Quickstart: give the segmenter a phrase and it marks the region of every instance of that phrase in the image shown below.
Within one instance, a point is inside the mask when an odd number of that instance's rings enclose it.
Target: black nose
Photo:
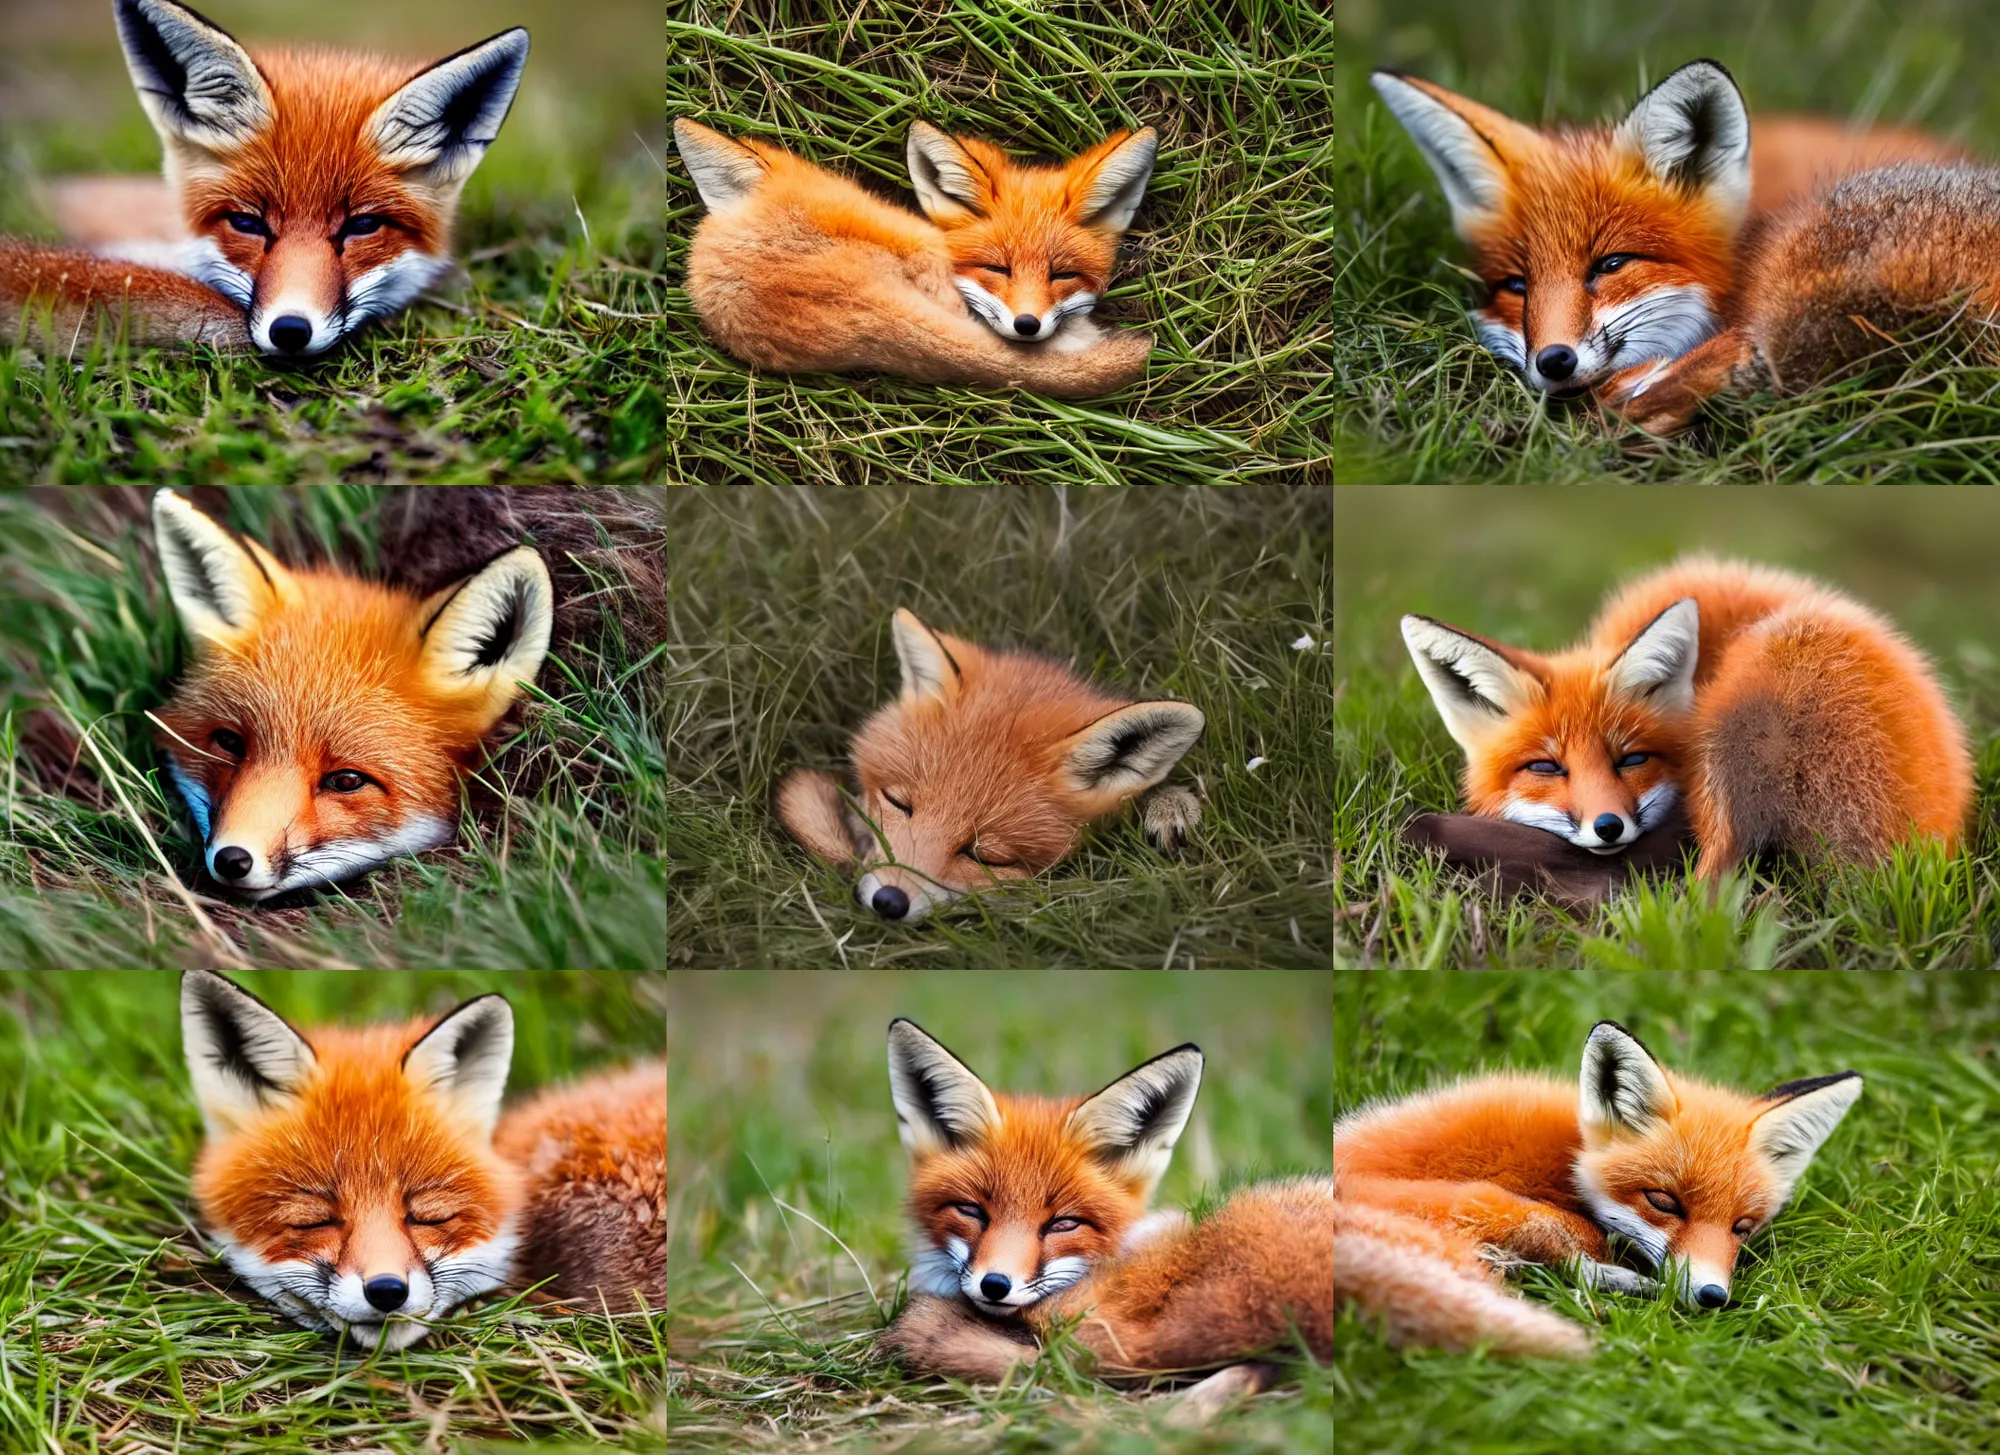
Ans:
[[[1010,1280],[1006,1276],[996,1273],[990,1273],[983,1276],[979,1285],[982,1295],[990,1301],[998,1302],[1007,1296],[1011,1288]]]
[[[243,848],[232,846],[217,851],[214,861],[215,872],[223,879],[233,881],[242,879],[250,873],[253,866],[253,856]]]
[[[871,905],[881,917],[891,920],[899,920],[905,916],[910,906],[907,894],[902,890],[893,886],[882,886],[876,890],[871,899]]]
[[[1017,316],[1014,321],[1014,326],[1017,333],[1022,336],[1034,336],[1040,329],[1040,320],[1036,315],[1023,314]]]
[[[1539,351],[1535,359],[1537,370],[1546,378],[1559,381],[1569,379],[1574,372],[1577,364],[1577,356],[1571,348],[1561,345],[1551,345]]]
[[[368,1303],[382,1312],[392,1312],[403,1306],[408,1296],[408,1286],[402,1278],[392,1275],[380,1275],[367,1280],[364,1286],[364,1294]]]
[[[1623,820],[1616,814],[1606,813],[1598,816],[1593,823],[1593,827],[1599,839],[1608,843],[1615,843],[1621,838],[1624,828]]]
[[[1718,1284],[1707,1284],[1698,1289],[1695,1295],[1696,1301],[1701,1307],[1710,1309],[1719,1308],[1725,1305],[1728,1300],[1727,1290]]]
[[[285,353],[296,354],[304,351],[311,341],[314,330],[309,320],[299,315],[286,315],[278,318],[269,325],[269,333],[274,346]]]

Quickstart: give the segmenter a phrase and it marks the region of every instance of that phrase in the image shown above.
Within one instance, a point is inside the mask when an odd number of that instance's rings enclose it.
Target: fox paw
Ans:
[[[1178,787],[1164,787],[1154,791],[1146,801],[1143,814],[1143,825],[1148,838],[1160,852],[1172,855],[1185,846],[1191,830],[1199,824],[1201,817],[1200,801],[1189,789]]]
[[[1621,1266],[1578,1256],[1569,1267],[1581,1286],[1603,1292],[1648,1297],[1656,1295],[1661,1287],[1657,1280]]]

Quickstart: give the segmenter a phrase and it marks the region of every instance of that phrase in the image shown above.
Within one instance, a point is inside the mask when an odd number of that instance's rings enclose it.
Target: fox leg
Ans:
[[[960,1300],[928,1295],[914,1295],[899,1316],[879,1338],[877,1345],[913,1372],[956,1378],[974,1382],[998,1383],[1020,1365],[1034,1363],[1040,1349],[1032,1334],[1017,1324],[1000,1324],[975,1314]]]
[[[1405,1213],[1492,1247],[1519,1261],[1558,1265],[1580,1256],[1594,1262],[1605,1262],[1610,1254],[1604,1232],[1586,1216],[1544,1201],[1523,1196],[1491,1182],[1347,1177],[1341,1184],[1343,1198],[1356,1203]]]
[[[858,859],[852,814],[841,794],[839,781],[834,775],[823,771],[802,768],[793,770],[781,780],[774,794],[774,811],[782,826],[808,851],[825,862],[838,868],[850,867]]]
[[[1200,800],[1188,789],[1176,786],[1163,786],[1150,793],[1145,802],[1143,812],[1144,829],[1149,839],[1161,853],[1173,854],[1186,844],[1189,832],[1199,824],[1201,817]]]
[[[1608,410],[1641,430],[1661,437],[1688,426],[1704,401],[1712,396],[1749,385],[1754,355],[1748,334],[1739,329],[1728,329],[1712,337],[1676,359],[1651,361],[1622,370],[1597,388],[1597,398]]]
[[[1223,1409],[1238,1399],[1254,1395],[1271,1387],[1279,1373],[1278,1366],[1260,1361],[1252,1361],[1224,1367],[1176,1396],[1175,1407],[1165,1422],[1173,1428],[1189,1428],[1204,1425]]]

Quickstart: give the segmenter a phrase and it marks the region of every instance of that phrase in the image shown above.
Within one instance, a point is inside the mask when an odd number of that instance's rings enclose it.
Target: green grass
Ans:
[[[659,857],[667,821],[663,711],[649,645],[607,625],[553,651],[521,733],[483,773],[479,811],[465,816],[456,848],[395,865],[294,908],[239,907],[205,890],[197,904],[180,885],[196,885],[201,853],[177,795],[163,786],[147,712],[166,699],[186,651],[142,522],[145,499],[0,492],[0,805],[0,964],[61,968],[202,963],[369,967],[421,964],[500,968],[660,966],[665,875]],[[245,490],[227,496],[229,523],[258,539],[346,542],[373,559],[386,496],[379,487],[337,486],[303,493]]]
[[[404,1353],[363,1355],[289,1323],[250,1294],[207,1252],[194,1224],[187,1177],[202,1137],[181,1054],[175,975],[0,969],[0,1448],[28,1453],[128,1449],[235,1452],[311,1449],[458,1450],[527,1438],[576,1447],[664,1448],[665,1316],[552,1318],[499,1299],[449,1317],[423,1345]],[[520,1092],[607,1063],[658,1052],[666,988],[660,980],[607,973],[473,974],[298,971],[244,975],[244,983],[300,1024],[438,1013],[473,995],[501,989],[514,1005],[517,1033],[510,1086]]]
[[[1665,1301],[1583,1296],[1537,1270],[1521,1291],[1594,1328],[1600,1350],[1590,1364],[1392,1350],[1357,1316],[1341,1318],[1332,1370],[1341,1447],[1381,1455],[1475,1448],[1484,1455],[1553,1455],[1650,1447],[1827,1455],[1991,1450],[1993,1391],[2000,1382],[2000,1002],[1986,973],[1737,975],[1715,970],[1677,974],[1603,971],[1337,975],[1335,1103],[1343,1114],[1372,1099],[1400,1096],[1463,1074],[1508,1067],[1573,1078],[1588,1027],[1606,1017],[1630,1027],[1668,1068],[1756,1092],[1788,1079],[1852,1068],[1864,1074],[1864,1094],[1807,1172],[1787,1208],[1739,1264],[1730,1308],[1694,1314]]]
[[[1331,952],[1327,815],[1335,784],[1324,749],[1334,654],[1291,646],[1304,635],[1323,645],[1330,609],[1328,492],[1269,484],[1244,490],[1076,491],[1021,486],[973,492],[883,488],[867,492],[669,491],[666,676],[669,966],[1325,967]],[[1181,697],[1205,712],[1207,730],[1170,779],[1196,788],[1205,816],[1188,849],[1170,861],[1149,846],[1133,814],[1091,830],[1081,851],[1032,882],[964,901],[918,927],[888,923],[856,904],[848,880],[805,854],[776,828],[768,803],[778,776],[794,765],[843,768],[850,734],[898,689],[888,621],[904,605],[933,627],[983,643],[1033,647],[1068,661],[1116,693]]]
[[[886,1023],[897,1014],[913,1017],[997,1089],[1081,1095],[1179,1042],[1195,1039],[1207,1055],[1201,1095],[1155,1202],[1185,1206],[1252,1179],[1327,1168],[1333,1119],[1328,1090],[1331,972],[953,975],[945,973],[670,975],[669,980],[669,1144],[675,1149],[669,1203],[669,1440],[675,1451],[750,1451],[799,1448],[1097,1452],[1120,1455],[1206,1451],[1293,1453],[1332,1448],[1334,1389],[1324,1368],[1302,1365],[1284,1388],[1194,1434],[1163,1427],[1168,1403],[1091,1384],[1056,1356],[1004,1390],[909,1378],[871,1352],[872,1337],[900,1306],[908,1235],[900,1205],[906,1169],[889,1103],[884,1057]]]
[[[1366,82],[1375,65],[1407,70],[1532,124],[1621,118],[1645,87],[1692,58],[1713,57],[1733,72],[1754,119],[1759,111],[1810,110],[1868,122],[1905,122],[1966,143],[1976,155],[2000,160],[2000,103],[1977,60],[2000,46],[2000,10],[1971,0],[1917,0],[1893,6],[1746,5],[1716,0],[1647,7],[1592,0],[1552,7],[1521,0],[1352,0],[1335,8],[1343,40],[1329,88],[1337,117],[1335,306],[1345,323],[1331,352],[1343,399],[1334,426],[1335,471],[1342,481],[1935,481],[1994,482],[1992,438],[2000,435],[2000,368],[1933,334],[1886,351],[1864,374],[1793,397],[1721,401],[1693,435],[1662,445],[1586,410],[1546,406],[1481,350],[1464,315],[1474,296],[1440,191],[1415,147]]]
[[[2000,939],[2000,850],[1989,806],[2000,769],[2000,661],[1990,644],[2000,608],[1984,546],[2000,528],[2000,501],[1982,490],[1747,492],[1686,496],[1634,491],[1577,493],[1557,488],[1356,487],[1335,492],[1335,640],[1340,679],[1334,690],[1336,964],[1447,967],[1751,968],[1992,966]],[[1700,547],[1815,574],[1885,612],[1932,657],[1969,730],[1979,787],[1971,833],[1957,854],[1912,849],[1877,868],[1822,869],[1783,860],[1740,871],[1715,894],[1679,878],[1618,897],[1601,910],[1572,913],[1537,897],[1500,902],[1399,842],[1398,827],[1416,812],[1458,810],[1463,759],[1416,674],[1397,628],[1401,613],[1417,611],[1511,644],[1551,650],[1579,638],[1602,597],[1620,580]]]

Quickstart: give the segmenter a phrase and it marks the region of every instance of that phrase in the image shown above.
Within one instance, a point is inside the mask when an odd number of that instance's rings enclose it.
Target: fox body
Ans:
[[[1738,1251],[1768,1228],[1815,1154],[1862,1092],[1862,1079],[1852,1071],[1787,1083],[1755,1097],[1664,1070],[1636,1038],[1613,1022],[1599,1022],[1586,1040],[1579,1085],[1525,1073],[1498,1073],[1359,1111],[1335,1125],[1337,1299],[1385,1320],[1393,1341],[1465,1348],[1484,1341],[1514,1352],[1578,1355],[1590,1347],[1581,1329],[1500,1291],[1484,1250],[1518,1261],[1567,1265],[1590,1287],[1649,1294],[1655,1282],[1609,1261],[1612,1238],[1628,1244],[1693,1309],[1718,1309],[1729,1301]]]
[[[1147,1212],[1149,1200],[1192,1109],[1204,1064],[1198,1047],[1185,1045],[1152,1059],[1088,1098],[1052,1099],[991,1093],[965,1065],[913,1023],[899,1018],[889,1031],[890,1080],[900,1137],[911,1157],[909,1209],[918,1234],[909,1305],[884,1336],[886,1347],[913,1369],[968,1379],[994,1380],[1036,1357],[1039,1344],[1056,1326],[1080,1318],[1074,1336],[1108,1376],[1204,1370],[1303,1343],[1321,1358],[1331,1356],[1333,1186],[1323,1178],[1300,1178],[1245,1187],[1198,1225],[1179,1212]]]
[[[1858,346],[1870,336],[1846,320],[1858,298],[1874,287],[1930,308],[1968,287],[1979,271],[1966,229],[1999,228],[2000,208],[1940,179],[1985,177],[1977,169],[1951,167],[1961,150],[1908,128],[1847,129],[1819,118],[1771,117],[1752,125],[1732,79],[1715,63],[1698,60],[1665,77],[1618,126],[1537,130],[1418,78],[1377,71],[1374,86],[1431,164],[1487,293],[1472,318],[1484,346],[1537,391],[1564,396],[1602,387],[1607,398],[1628,396],[1652,375],[1727,332],[1775,341],[1765,358],[1772,375],[1804,381],[1838,352],[1833,333]],[[1909,216],[1910,206],[1925,207],[1950,236],[1935,240]],[[1710,363],[1729,345],[1714,344],[1700,359]],[[1888,230],[1908,235],[1899,249]]]
[[[1023,165],[988,143],[948,137],[919,121],[907,140],[911,175],[928,218],[884,201],[859,185],[765,142],[732,140],[686,119],[676,121],[676,143],[709,211],[692,239],[686,287],[706,327],[729,352],[751,364],[779,370],[877,370],[927,382],[1017,385],[1061,397],[1110,393],[1142,375],[1152,340],[1144,333],[1101,331],[1086,317],[1113,273],[1118,243],[1142,197],[1155,153],[1154,133],[1120,134],[1061,167]]]
[[[405,1348],[423,1338],[433,1320],[467,1298],[503,1287],[519,1290],[554,1276],[543,1292],[590,1309],[664,1305],[664,1069],[638,1068],[556,1092],[502,1118],[500,1109],[513,1043],[512,1011],[501,995],[480,996],[442,1017],[398,1025],[300,1030],[226,978],[196,969],[182,977],[181,1014],[187,1063],[207,1133],[192,1183],[199,1213],[233,1272],[307,1328],[339,1333],[365,1348]]]
[[[1201,734],[1204,716],[1189,704],[1167,700],[1132,702],[1103,693],[1052,660],[1026,653],[990,650],[928,628],[908,610],[898,610],[891,627],[903,679],[900,697],[871,716],[853,740],[851,755],[858,792],[851,805],[832,773],[798,768],[781,780],[774,803],[779,820],[801,844],[828,863],[858,871],[857,898],[885,918],[917,922],[940,905],[990,883],[1032,877],[1072,852],[1086,823],[1118,811],[1137,794],[1160,783]],[[1145,809],[1147,833],[1162,851],[1177,848],[1200,817],[1199,801],[1185,789],[1157,791]]]
[[[1417,615],[1403,617],[1403,636],[1446,726],[1468,754],[1463,783],[1469,811],[1543,828],[1600,855],[1624,851],[1683,798],[1699,851],[1697,874],[1711,878],[1761,850],[1788,850],[1865,862],[1914,837],[1957,843],[1971,803],[1972,775],[1964,734],[1924,656],[1877,614],[1815,581],[1775,569],[1693,556],[1628,584],[1608,601],[1582,643],[1548,656],[1508,647]]]
[[[162,758],[203,840],[207,872],[226,887],[256,899],[359,874],[389,858],[448,843],[456,826],[459,775],[478,761],[484,739],[537,671],[549,641],[554,596],[546,567],[531,547],[517,546],[466,579],[427,598],[325,569],[289,569],[254,541],[235,535],[169,490],[154,497],[155,534],[170,594],[192,648],[191,669],[158,715]]]
[[[126,178],[67,184],[58,194],[58,216],[87,250],[0,243],[0,330],[39,334],[40,318],[53,318],[52,340],[64,348],[104,317],[136,343],[248,344],[267,354],[302,358],[322,354],[366,321],[397,312],[451,272],[451,229],[462,189],[508,113],[528,53],[527,32],[513,29],[427,67],[370,56],[323,50],[246,49],[206,18],[172,0],[112,0],[119,34],[139,97],[165,146],[164,186],[141,192]]]

